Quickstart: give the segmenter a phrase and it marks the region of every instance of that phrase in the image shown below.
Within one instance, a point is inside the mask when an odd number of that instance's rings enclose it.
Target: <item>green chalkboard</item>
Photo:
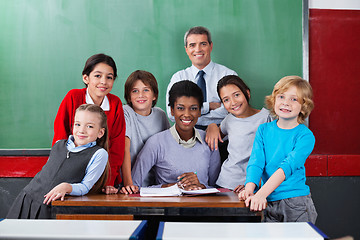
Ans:
[[[165,93],[167,85],[173,73],[190,65],[183,46],[183,35],[191,26],[202,25],[208,27],[212,33],[214,45],[212,56],[213,61],[223,64],[236,71],[250,86],[252,93],[252,105],[258,108],[262,108],[264,96],[270,93],[275,82],[285,75],[302,75],[302,0],[296,0],[130,0],[75,0],[0,0],[0,27],[1,31],[0,44],[0,107],[1,111],[0,124],[0,149],[50,148],[53,134],[53,122],[60,102],[70,89],[83,87],[81,73],[86,59],[93,54],[101,52],[112,56],[117,64],[119,76],[111,93],[118,95],[123,101],[123,85],[128,75],[137,68],[152,72],[158,80],[160,92],[158,106],[165,109]]]

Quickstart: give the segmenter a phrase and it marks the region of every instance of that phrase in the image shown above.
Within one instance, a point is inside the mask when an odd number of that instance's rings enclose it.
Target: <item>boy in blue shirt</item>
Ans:
[[[307,158],[311,153],[314,147],[315,141],[313,133],[303,124],[305,120],[309,115],[314,106],[312,99],[312,88],[308,82],[297,76],[288,76],[281,79],[275,86],[272,94],[266,97],[266,103],[268,107],[277,120],[260,125],[257,131],[251,156],[248,164],[245,185],[245,189],[239,193],[239,199],[244,200],[246,205],[253,211],[260,211],[264,210],[264,222],[310,222],[315,223],[317,215],[311,196],[309,187],[306,184],[306,178],[304,165]],[[260,178],[264,184],[259,190]],[[255,189],[259,191],[254,194]]]

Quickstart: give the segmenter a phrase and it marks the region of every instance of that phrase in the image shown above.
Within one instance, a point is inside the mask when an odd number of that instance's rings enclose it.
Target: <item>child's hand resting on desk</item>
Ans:
[[[244,200],[245,202],[246,207],[249,207],[251,211],[261,211],[265,209],[267,204],[266,196],[264,196],[260,193],[262,192],[257,192],[254,196],[254,191],[256,186],[255,184],[250,182],[251,183],[247,183],[244,189],[238,195],[238,196],[240,200]]]
[[[221,134],[220,129],[215,123],[209,124],[206,130],[206,135],[205,140],[208,145],[212,151],[217,150],[218,148],[218,141],[223,142]]]
[[[138,193],[139,191],[139,187],[134,185],[127,185],[129,186],[125,186],[121,188],[120,193],[125,194],[131,194]]]
[[[189,173],[185,173],[179,176],[178,177],[178,181],[177,183],[180,188],[182,188],[186,190],[198,190],[206,188],[204,185],[199,182],[196,172],[187,172]]]
[[[254,194],[255,184],[251,183],[247,183],[245,187],[246,188],[244,188],[239,192],[238,196],[240,200],[244,200],[244,201],[251,196],[255,195]]]
[[[49,192],[44,196],[45,198],[43,202],[43,204],[49,205],[52,201],[54,201],[58,199],[62,199],[60,200],[63,201],[66,194],[67,193],[71,193],[72,189],[72,187],[70,184],[66,183],[61,183],[56,186]]]
[[[113,186],[105,186],[102,190],[102,192],[108,195],[109,194],[114,194],[118,193],[118,189]]]
[[[266,197],[263,196],[259,194],[254,194],[256,195],[250,196],[245,200],[245,203],[246,207],[249,207],[251,211],[261,211],[265,209],[267,204],[267,202]]]

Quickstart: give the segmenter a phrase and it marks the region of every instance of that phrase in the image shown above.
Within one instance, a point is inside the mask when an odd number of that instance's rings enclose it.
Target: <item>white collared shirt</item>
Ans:
[[[175,124],[170,128],[170,132],[172,136],[173,136],[177,143],[181,145],[186,148],[190,148],[194,146],[196,144],[196,140],[198,140],[201,144],[203,143],[201,138],[200,134],[196,128],[194,128],[195,133],[194,136],[187,141],[181,139],[175,127],[176,124]]]
[[[105,111],[109,111],[110,110],[110,106],[109,101],[107,97],[108,96],[105,96],[100,107]],[[86,90],[86,103],[89,104],[94,104],[94,102],[91,97],[88,91],[88,87]]]
[[[207,98],[207,102],[204,102],[201,111],[202,116],[198,120],[197,125],[206,126],[212,123],[220,124],[227,114],[228,113],[222,104],[221,107],[217,109],[209,111],[209,102],[221,102],[217,92],[217,84],[220,79],[225,76],[230,75],[237,75],[236,72],[222,65],[215,63],[211,61],[203,70],[205,72],[204,77],[206,84]],[[198,72],[201,71],[193,65],[185,69],[177,72],[173,75],[167,88],[166,99],[166,103],[167,113],[170,120],[174,122],[174,118],[171,114],[171,110],[169,106],[169,92],[173,84],[180,81],[185,80],[189,80],[197,84],[198,78]]]

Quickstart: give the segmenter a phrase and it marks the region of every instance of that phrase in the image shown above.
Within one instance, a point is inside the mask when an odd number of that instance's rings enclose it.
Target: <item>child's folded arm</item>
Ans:
[[[311,153],[314,147],[315,141],[314,135],[311,133],[307,133],[297,140],[297,141],[293,150],[287,156],[282,162],[279,167],[280,168],[284,171],[286,179],[290,176],[298,169],[303,168],[306,161],[306,160]]]

